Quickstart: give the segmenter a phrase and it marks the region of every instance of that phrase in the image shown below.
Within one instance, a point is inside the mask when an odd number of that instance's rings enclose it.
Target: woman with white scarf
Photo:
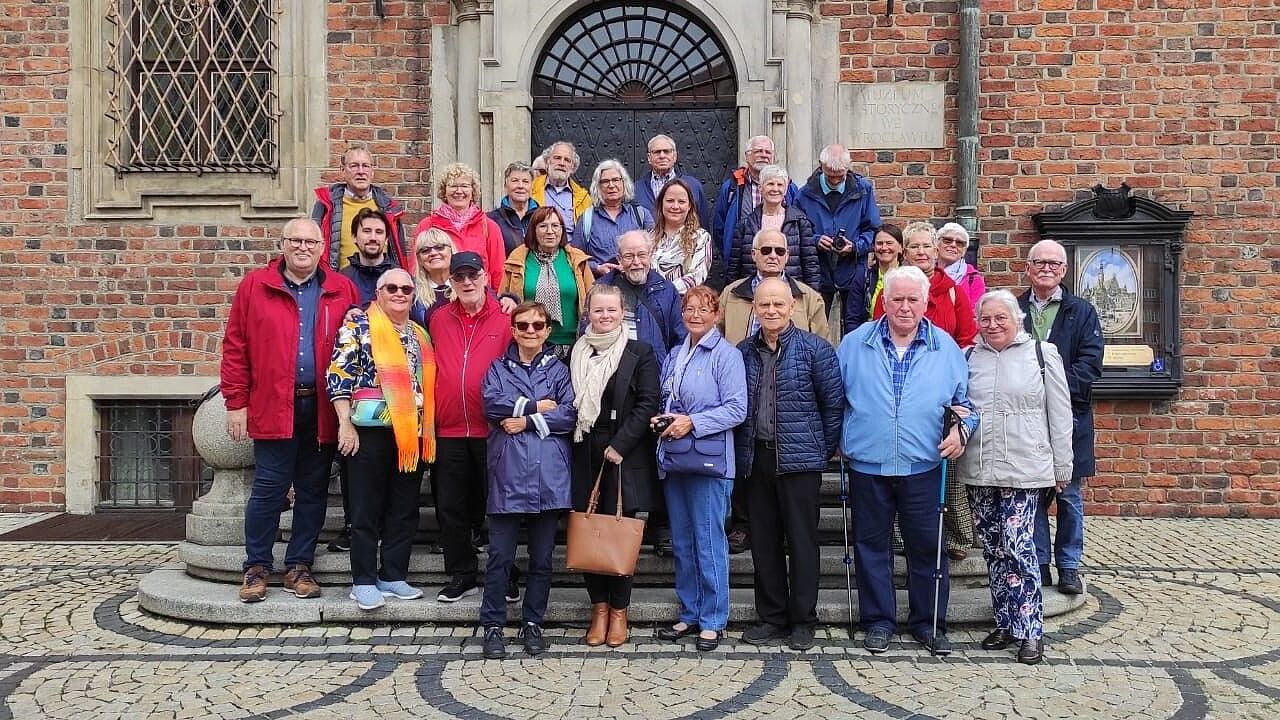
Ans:
[[[594,285],[586,295],[587,329],[573,347],[570,364],[578,420],[574,434],[575,454],[571,491],[574,510],[584,511],[597,476],[602,477],[597,513],[615,514],[621,477],[623,514],[629,517],[648,510],[657,482],[654,438],[649,429],[649,419],[658,413],[661,394],[658,363],[650,345],[628,337],[623,321],[624,307],[621,291],[614,285]],[[585,639],[586,645],[618,647],[629,639],[627,615],[633,578],[583,574],[592,605],[592,620]]]
[[[966,229],[957,223],[950,222],[943,225],[937,232],[938,257],[937,264],[939,268],[944,270],[958,288],[964,290],[972,305],[987,292],[985,281],[980,271],[965,260],[965,255],[970,244],[970,237]]]
[[[581,250],[568,244],[562,217],[556,208],[543,206],[532,211],[524,244],[517,247],[505,260],[499,293],[513,295],[520,301],[537,301],[547,309],[552,329],[547,342],[547,350],[566,362],[577,337],[577,331],[587,292],[594,283],[594,276],[588,266],[588,256]]]

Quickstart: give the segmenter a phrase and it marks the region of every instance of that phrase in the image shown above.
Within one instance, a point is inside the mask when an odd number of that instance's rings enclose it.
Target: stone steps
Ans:
[[[446,605],[433,599],[438,587],[423,586],[425,598],[411,601],[391,599],[379,610],[362,611],[347,596],[349,585],[325,586],[322,598],[302,600],[284,592],[274,582],[265,602],[246,604],[238,602],[236,585],[192,577],[180,567],[156,570],[143,578],[138,589],[142,609],[172,618],[196,622],[230,624],[415,623],[475,624],[478,618],[479,594]],[[678,618],[678,603],[671,588],[638,587],[634,590],[629,616],[634,623],[671,623]],[[553,586],[545,619],[547,623],[586,625],[589,615],[589,603],[583,588]],[[990,623],[991,617],[990,597],[985,590],[953,591],[947,615],[951,624]],[[818,612],[820,622],[839,626],[849,623],[848,596],[843,587],[819,590]],[[755,620],[754,601],[751,589],[735,588],[730,591],[730,622],[743,623]],[[1045,616],[1057,616],[1082,606],[1086,595],[1066,596],[1046,587],[1045,592]],[[897,592],[899,623],[906,620],[907,602],[905,590]],[[509,605],[509,616],[513,621],[519,618],[519,603]],[[856,591],[853,596],[855,617],[857,613]]]

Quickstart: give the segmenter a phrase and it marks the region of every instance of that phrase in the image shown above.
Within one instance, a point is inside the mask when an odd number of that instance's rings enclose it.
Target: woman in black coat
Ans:
[[[800,208],[785,202],[786,192],[790,182],[785,170],[779,166],[767,166],[760,172],[761,203],[739,221],[735,236],[740,239],[726,262],[726,284],[757,274],[752,252],[754,236],[767,225],[782,232],[786,236],[788,248],[786,273],[790,277],[818,290],[821,278],[821,270],[813,223]]]
[[[598,513],[613,514],[617,511],[619,476],[622,484],[622,513],[629,517],[648,510],[657,479],[654,441],[648,422],[659,410],[661,394],[658,363],[651,347],[642,341],[630,340],[623,320],[624,306],[621,291],[616,286],[597,284],[588,291],[585,302],[588,325],[569,356],[578,417],[575,438],[574,470],[571,489],[574,509],[584,511],[597,476],[602,476]],[[592,604],[592,621],[585,639],[587,645],[617,647],[629,639],[627,611],[633,578],[588,574],[583,575]]]

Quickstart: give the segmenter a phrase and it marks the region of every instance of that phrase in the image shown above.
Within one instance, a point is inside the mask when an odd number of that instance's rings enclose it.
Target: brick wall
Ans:
[[[1099,402],[1099,476],[1091,483],[1090,510],[1097,513],[1280,516],[1280,358],[1280,247],[1274,239],[1280,229],[1280,135],[1274,115],[1280,104],[1280,3],[1269,0],[983,0],[982,17],[980,232],[983,268],[992,284],[1019,285],[1024,253],[1034,239],[1030,214],[1079,199],[1081,188],[1127,181],[1139,194],[1195,212],[1184,257],[1182,321],[1186,388],[1172,403]],[[63,377],[68,374],[215,374],[227,300],[245,270],[267,260],[275,246],[274,225],[69,223],[67,108],[69,0],[0,0],[0,371],[0,510],[57,509],[63,505]],[[352,141],[369,143],[378,159],[378,179],[406,202],[411,222],[429,205],[430,107],[428,92],[431,24],[448,21],[449,2],[386,1],[387,19],[376,18],[372,0],[327,2],[331,157]],[[819,17],[840,24],[841,81],[933,80],[948,82],[948,132],[954,138],[958,22],[956,2],[899,2],[891,20],[879,2],[819,2]],[[954,204],[954,150],[948,149],[859,153],[889,218],[949,218]]]

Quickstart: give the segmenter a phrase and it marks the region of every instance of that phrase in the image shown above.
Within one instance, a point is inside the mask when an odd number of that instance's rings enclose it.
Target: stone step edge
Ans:
[[[237,586],[193,578],[180,567],[156,569],[142,578],[137,589],[140,607],[157,615],[190,622],[235,625],[350,623],[437,623],[474,625],[478,619],[479,595],[473,595],[454,603],[440,603],[429,595],[413,601],[389,600],[383,608],[363,612],[348,598],[348,586],[325,587],[321,598],[299,599],[272,585],[265,601],[247,604],[238,601]],[[678,604],[671,588],[635,588],[629,615],[635,623],[668,623],[677,620]],[[549,624],[566,623],[585,624],[589,618],[590,604],[582,588],[553,588],[544,621]],[[950,624],[990,624],[992,617],[989,593],[954,594],[947,612]],[[843,589],[819,590],[818,613],[820,623],[838,625],[849,623],[848,597]],[[730,623],[744,623],[756,620],[753,595],[749,589],[730,589]],[[1087,595],[1067,596],[1046,587],[1044,594],[1046,617],[1055,617],[1083,606]],[[906,591],[899,591],[897,597],[900,624],[906,620],[907,605]],[[519,603],[508,605],[509,619],[519,619]],[[853,612],[857,613],[856,591],[853,596]]]

